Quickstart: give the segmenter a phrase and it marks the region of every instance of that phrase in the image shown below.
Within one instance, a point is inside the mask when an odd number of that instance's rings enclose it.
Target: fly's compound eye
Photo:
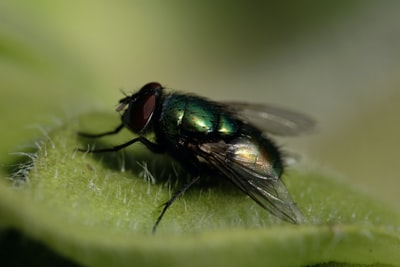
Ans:
[[[132,130],[132,131],[137,133],[143,130],[148,124],[154,112],[156,105],[156,96],[153,94],[149,94],[140,96],[129,104],[129,106],[123,117],[124,124]]]
[[[141,91],[147,91],[151,90],[151,91],[155,90],[159,90],[163,88],[160,83],[156,82],[152,82],[148,83],[141,88]]]

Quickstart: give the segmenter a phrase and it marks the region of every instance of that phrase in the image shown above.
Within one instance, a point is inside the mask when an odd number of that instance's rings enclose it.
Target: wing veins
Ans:
[[[312,131],[315,125],[315,121],[307,115],[287,109],[265,104],[253,104],[242,102],[233,102],[224,102],[224,103],[228,109],[237,114],[245,120],[264,131],[268,133],[284,136],[293,136]]]
[[[274,215],[286,221],[294,223],[299,223],[302,219],[302,215],[292,200],[285,186],[279,178],[264,176],[253,169],[241,163],[242,162],[231,159],[227,160],[226,153],[229,144],[222,144],[221,143],[207,143],[207,150],[200,149],[203,158],[211,165],[225,176],[262,207]]]

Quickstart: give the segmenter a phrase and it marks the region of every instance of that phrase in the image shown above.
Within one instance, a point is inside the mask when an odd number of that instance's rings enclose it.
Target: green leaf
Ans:
[[[344,264],[384,264],[396,266],[400,264],[400,215],[368,196],[320,170],[299,166],[302,171],[290,170],[284,178],[290,192],[310,222],[303,225],[289,225],[271,216],[237,189],[226,183],[212,183],[202,184],[191,189],[168,210],[156,234],[151,235],[151,228],[160,210],[160,205],[167,200],[179,186],[169,158],[153,156],[139,145],[134,145],[123,152],[92,155],[75,151],[76,146],[83,147],[94,142],[76,137],[77,130],[96,132],[109,129],[119,122],[117,116],[110,114],[93,114],[83,114],[77,119],[70,119],[46,132],[36,155],[30,157],[25,166],[27,176],[13,175],[14,186],[3,180],[0,184],[0,217],[3,224],[18,229],[67,257],[87,266],[188,266],[207,266],[211,264],[221,266],[300,266],[333,262]],[[131,133],[123,132],[120,136],[104,138],[96,142],[96,147],[121,143],[132,137]],[[153,177],[165,179],[154,183]],[[151,171],[152,176],[144,170]]]

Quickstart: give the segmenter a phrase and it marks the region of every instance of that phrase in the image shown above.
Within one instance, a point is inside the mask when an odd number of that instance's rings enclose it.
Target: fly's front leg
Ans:
[[[109,148],[97,149],[87,149],[77,148],[76,150],[78,151],[90,153],[98,153],[111,152],[115,152],[120,150],[137,142],[139,142],[143,144],[151,151],[155,153],[160,153],[164,152],[164,148],[158,144],[154,143],[142,136],[135,138],[125,143],[115,146]]]
[[[114,129],[114,130],[97,134],[94,134],[82,132],[78,132],[78,135],[83,137],[90,138],[97,138],[109,135],[113,135],[118,133],[124,126],[125,125],[121,123],[119,126]]]

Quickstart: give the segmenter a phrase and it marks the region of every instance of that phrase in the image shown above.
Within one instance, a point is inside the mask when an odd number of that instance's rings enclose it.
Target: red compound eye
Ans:
[[[130,116],[130,127],[134,132],[138,132],[142,130],[147,124],[151,117],[155,109],[156,103],[156,99],[155,95],[151,94],[153,95],[146,95],[142,96],[133,103],[130,106],[129,114]]]

